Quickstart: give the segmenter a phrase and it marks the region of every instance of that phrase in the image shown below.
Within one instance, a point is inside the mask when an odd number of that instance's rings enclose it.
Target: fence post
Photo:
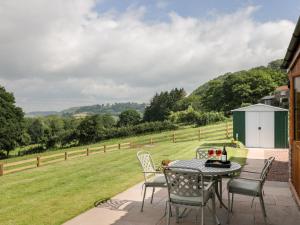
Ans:
[[[89,148],[87,148],[86,155],[89,156]]]
[[[176,141],[175,131],[173,134],[173,143],[177,142]]]
[[[121,149],[121,144],[119,142],[118,147],[118,149]]]
[[[69,153],[65,152],[65,157],[64,155],[66,161],[68,158],[68,154]]]
[[[2,163],[0,163],[0,176],[3,176],[4,174],[4,164]]]
[[[37,159],[37,167],[41,166],[40,165],[40,156],[38,156]]]
[[[201,136],[201,131],[199,127],[198,135],[198,139],[200,142]]]
[[[228,122],[226,122],[226,138],[229,138],[229,131]]]
[[[106,145],[104,145],[104,150],[103,150],[105,154],[106,152]]]
[[[150,141],[150,145],[154,144],[153,143],[153,138],[151,136]]]

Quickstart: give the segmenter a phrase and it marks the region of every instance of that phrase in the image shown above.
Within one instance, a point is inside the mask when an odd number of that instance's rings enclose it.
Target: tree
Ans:
[[[138,124],[141,120],[141,116],[140,113],[135,110],[131,109],[130,109],[122,112],[119,116],[118,126],[120,127],[123,126],[134,125]]]
[[[44,125],[40,118],[34,118],[36,119],[32,119],[28,120],[27,131],[31,138],[32,143],[36,143],[35,144],[39,143],[43,140],[45,128],[44,129]]]
[[[206,91],[202,93],[202,95],[200,98],[201,104],[205,111],[222,111],[222,107],[224,99],[224,94],[223,87],[224,81],[220,79],[215,79],[208,83],[207,88],[206,86]]]
[[[61,145],[62,139],[63,134],[65,130],[64,129],[64,122],[62,118],[57,116],[47,116],[45,121],[48,129],[44,138],[44,143],[45,143],[47,148],[59,147]]]
[[[233,73],[228,73],[223,75],[208,82],[197,89],[191,96],[198,96],[200,101],[201,110],[210,111],[214,111],[223,112],[228,115],[232,109],[240,107],[244,103],[256,104],[261,98],[267,95],[272,94],[276,87],[285,84],[286,76],[282,71],[269,68],[265,67],[258,67],[245,71],[241,71]],[[273,65],[273,68],[277,67]]]
[[[21,137],[19,144],[22,146],[26,146],[31,144],[31,138],[29,134],[24,130],[24,131]]]
[[[98,117],[101,122],[103,126],[103,127],[108,128],[110,128],[116,125],[116,122],[114,118],[109,114],[103,114],[105,115],[101,115]]]
[[[145,108],[144,116],[144,120],[147,121],[163,121],[167,119],[168,119],[169,115],[170,115],[171,111],[175,111],[176,104],[182,99],[185,97],[186,93],[183,89],[179,89],[175,88],[170,91],[162,92],[160,94],[156,93],[154,97],[152,99],[150,103],[150,105]]]
[[[10,151],[14,149],[21,142],[24,129],[24,114],[21,108],[15,106],[15,99],[12,93],[8,93],[5,88],[0,86],[0,125],[1,123],[0,130],[0,151],[6,151],[6,155],[8,156]]]
[[[98,141],[104,139],[106,134],[105,129],[113,127],[112,126],[112,121],[115,121],[114,120],[111,116],[107,115],[92,115],[94,116],[89,116],[84,119],[79,125],[77,131],[78,139],[81,144],[86,144]]]

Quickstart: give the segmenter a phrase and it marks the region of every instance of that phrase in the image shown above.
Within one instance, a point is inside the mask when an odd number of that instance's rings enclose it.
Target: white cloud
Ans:
[[[148,101],[156,91],[165,90],[175,87],[184,87],[189,92],[204,82],[223,73],[265,64],[274,59],[283,57],[292,33],[294,26],[292,22],[284,20],[261,23],[253,20],[253,13],[258,8],[248,7],[237,11],[231,14],[224,14],[220,16],[215,16],[210,20],[182,17],[174,12],[170,14],[170,21],[154,22],[144,21],[143,15],[147,8],[130,8],[122,14],[111,12],[100,14],[94,11],[95,1],[89,0],[29,0],[22,2],[15,0],[2,0],[0,4],[0,83],[15,94],[18,104],[26,110],[44,110],[61,109],[76,105],[121,101]]]

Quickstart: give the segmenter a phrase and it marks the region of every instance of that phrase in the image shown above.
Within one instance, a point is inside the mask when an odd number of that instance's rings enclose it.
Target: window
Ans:
[[[295,79],[294,77],[294,137],[296,141],[300,141],[300,77],[296,77]]]

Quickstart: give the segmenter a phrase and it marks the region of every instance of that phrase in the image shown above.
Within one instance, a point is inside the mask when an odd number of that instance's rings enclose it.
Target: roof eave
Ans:
[[[248,106],[235,109],[231,110],[231,112],[240,111],[244,111],[249,108],[256,106],[263,106],[265,107],[274,109],[274,111],[288,111],[288,110],[283,108],[272,106],[265,104],[259,103],[257,104],[256,104]]]
[[[285,55],[283,62],[281,66],[282,69],[288,69],[293,59],[294,54],[297,49],[297,47],[300,41],[300,16],[299,18],[294,31]]]

